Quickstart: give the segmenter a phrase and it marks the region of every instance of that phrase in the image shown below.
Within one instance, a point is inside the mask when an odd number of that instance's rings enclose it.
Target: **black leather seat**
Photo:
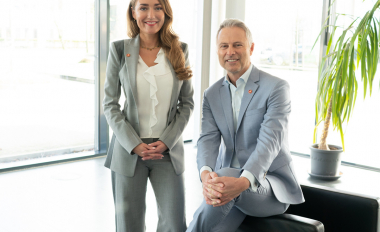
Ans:
[[[318,186],[309,186],[301,185],[302,190],[305,198],[305,202],[298,205],[290,205],[286,213],[294,214],[322,221],[327,231],[338,232],[380,232],[380,198],[329,188]],[[360,189],[360,183],[356,186]]]
[[[289,214],[283,214],[274,216],[262,218],[247,216],[241,225],[236,232],[324,232],[324,227],[322,223],[318,221],[311,219],[295,215]]]

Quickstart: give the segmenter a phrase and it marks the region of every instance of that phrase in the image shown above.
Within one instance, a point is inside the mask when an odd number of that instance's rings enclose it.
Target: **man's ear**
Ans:
[[[250,49],[250,55],[252,55],[254,50],[254,43],[252,43]]]

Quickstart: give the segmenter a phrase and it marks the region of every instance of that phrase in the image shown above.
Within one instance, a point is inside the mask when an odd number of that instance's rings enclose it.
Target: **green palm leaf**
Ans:
[[[326,51],[324,55],[319,69],[318,90],[315,103],[316,117],[316,125],[313,138],[314,144],[316,141],[316,134],[318,125],[322,122],[326,120],[329,104],[331,100],[331,118],[333,128],[338,130],[340,134],[343,149],[345,148],[344,141],[344,137],[343,124],[348,122],[352,114],[356,101],[358,89],[358,81],[356,75],[356,70],[360,69],[360,80],[363,84],[364,99],[368,89],[371,97],[373,83],[377,68],[379,57],[378,47],[379,49],[380,22],[374,17],[374,13],[379,10],[380,4],[380,0],[377,0],[372,9],[365,14],[359,21],[359,18],[353,19],[352,23],[344,30],[333,45],[334,38],[337,30],[336,21],[331,25],[327,25],[323,27],[318,38],[327,27],[331,28],[332,32],[328,40]]]

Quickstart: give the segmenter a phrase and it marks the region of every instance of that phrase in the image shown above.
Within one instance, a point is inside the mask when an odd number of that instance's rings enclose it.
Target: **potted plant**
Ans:
[[[331,35],[328,39],[327,48],[319,68],[319,78],[318,89],[315,103],[316,115],[316,125],[314,131],[314,145],[310,146],[311,152],[311,169],[309,175],[322,178],[340,178],[339,171],[342,153],[345,149],[344,142],[343,123],[348,123],[351,114],[354,108],[357,95],[358,86],[358,82],[362,82],[364,90],[364,99],[368,91],[371,96],[374,77],[377,70],[380,26],[379,21],[373,15],[380,8],[380,0],[378,0],[371,9],[360,19],[358,18],[353,20],[349,27],[345,28],[338,38],[334,45],[333,43],[336,30],[336,19],[332,25],[327,25],[322,31],[327,27],[332,29]],[[334,145],[328,145],[326,142],[330,121],[332,125],[340,134],[342,147]],[[316,141],[317,128],[323,120],[324,124],[318,145]],[[360,79],[356,74],[356,69],[360,69]]]

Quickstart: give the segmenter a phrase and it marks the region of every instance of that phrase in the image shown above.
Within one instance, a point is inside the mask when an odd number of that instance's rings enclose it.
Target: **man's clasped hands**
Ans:
[[[242,192],[250,187],[250,184],[248,179],[244,177],[237,178],[233,177],[219,177],[216,172],[211,172],[204,170],[201,174],[202,183],[203,185],[203,193],[206,203],[215,207],[224,205],[240,195]]]

